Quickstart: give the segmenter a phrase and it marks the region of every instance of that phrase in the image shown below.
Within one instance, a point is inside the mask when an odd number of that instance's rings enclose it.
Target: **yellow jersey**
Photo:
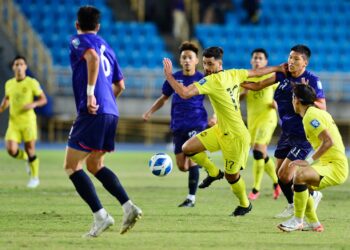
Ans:
[[[39,82],[35,79],[27,76],[22,81],[18,81],[14,78],[9,79],[5,84],[5,96],[9,98],[9,113],[10,117],[9,122],[13,124],[19,125],[27,123],[34,121],[37,118],[33,109],[25,111],[23,108],[25,105],[33,102],[35,96],[39,96],[42,92]]]
[[[223,134],[230,133],[234,135],[250,137],[248,131],[242,119],[240,108],[239,96],[240,92],[240,83],[244,82],[248,77],[248,70],[240,69],[233,69],[229,70],[224,70],[217,73],[206,76],[198,82],[194,83],[200,94],[207,94],[217,117],[218,126]]]
[[[271,107],[273,103],[274,92],[278,85],[275,84],[258,91],[248,90],[246,97],[247,111],[247,119],[248,127],[250,127],[258,121],[268,121],[272,120],[277,123],[277,110]],[[247,81],[252,82],[256,82],[264,80],[272,77],[273,73],[259,77],[249,78],[248,77]]]
[[[306,112],[303,118],[303,124],[307,139],[312,146],[314,150],[317,150],[321,144],[321,141],[318,137],[321,132],[327,129],[333,141],[333,146],[326,151],[320,158],[320,163],[326,163],[339,160],[347,160],[345,152],[345,148],[343,143],[342,138],[336,125],[331,115],[327,112],[319,109],[315,107],[309,107]]]

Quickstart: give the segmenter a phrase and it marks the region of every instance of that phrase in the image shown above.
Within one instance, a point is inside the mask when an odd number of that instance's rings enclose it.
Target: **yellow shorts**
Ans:
[[[32,141],[37,139],[37,126],[36,122],[31,122],[27,124],[18,126],[10,122],[8,128],[6,132],[5,139],[7,141],[12,140],[10,141],[15,141],[19,143],[23,142],[21,141],[27,142]]]
[[[250,148],[250,138],[248,133],[242,133],[247,136],[238,136],[229,134],[225,135],[219,129],[218,125],[217,125],[205,130],[195,136],[202,142],[202,143],[208,151],[213,152],[220,150],[222,151],[223,158],[225,165],[225,172],[229,174],[235,174],[246,167],[248,157]]]
[[[257,120],[250,126],[248,128],[252,140],[252,144],[259,144],[268,145],[270,142],[277,124],[275,120],[274,119],[270,119],[270,120],[261,121]]]
[[[339,185],[345,182],[348,176],[348,164],[347,160],[344,161],[330,162],[326,164],[325,163],[317,162],[310,166],[319,174],[319,175],[324,177],[321,180],[320,185],[317,187],[311,187],[315,190],[318,190],[323,189],[327,187],[338,185]]]

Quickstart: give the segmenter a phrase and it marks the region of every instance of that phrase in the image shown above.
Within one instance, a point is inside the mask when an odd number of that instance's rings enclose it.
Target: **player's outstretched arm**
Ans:
[[[243,82],[239,85],[242,87],[248,90],[250,90],[257,91],[269,86],[270,86],[276,83],[276,77],[274,74],[273,76],[262,81],[256,82]]]
[[[0,113],[1,113],[6,110],[9,106],[9,98],[7,96],[3,96],[5,97],[3,98],[0,106]]]
[[[277,72],[281,72],[285,74],[287,73],[287,68],[285,63],[278,66],[272,66],[261,68],[256,69],[252,69],[248,70],[248,78],[253,77],[257,77],[272,73]]]
[[[187,87],[183,85],[176,81],[172,74],[172,63],[170,59],[166,58],[164,58],[163,61],[164,72],[166,79],[169,83],[171,86],[180,97],[184,99],[188,99],[194,96],[199,95],[199,92],[197,88],[194,84],[192,84],[188,86]]]
[[[125,89],[125,83],[123,79],[121,80],[116,82],[112,84],[113,91],[114,95],[116,98],[120,96],[123,92]]]
[[[169,97],[163,94],[152,104],[152,105],[150,109],[145,112],[142,116],[142,117],[144,121],[148,121],[153,113],[154,113],[162,107],[163,107],[165,103],[166,103],[169,98]]]

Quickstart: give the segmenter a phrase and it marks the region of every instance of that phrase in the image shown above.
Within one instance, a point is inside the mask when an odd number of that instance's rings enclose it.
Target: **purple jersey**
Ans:
[[[278,88],[275,90],[274,98],[277,103],[278,107],[278,111],[281,122],[283,133],[288,136],[291,135],[301,136],[306,139],[301,116],[295,113],[292,102],[292,96],[293,84],[300,84],[302,78],[305,78],[309,85],[314,88],[317,98],[325,98],[321,82],[318,77],[309,71],[305,71],[302,75],[296,78],[290,76],[286,76],[282,73],[278,72],[276,74],[276,82],[279,82]]]
[[[187,131],[196,128],[202,130],[206,128],[208,123],[207,118],[207,113],[204,107],[203,103],[205,95],[200,95],[187,99],[182,99],[173,89],[166,80],[163,85],[162,92],[164,95],[170,97],[173,93],[171,108],[171,128],[173,132],[182,131]],[[204,77],[203,74],[197,71],[194,75],[190,76],[183,75],[183,71],[179,71],[173,74],[173,75],[176,80],[177,81],[185,86],[188,86],[194,82],[198,81]]]
[[[102,38],[97,35],[89,33],[87,34],[74,35],[71,39],[70,46],[70,59],[72,70],[73,90],[75,98],[77,112],[80,114],[88,113],[87,108],[87,95],[86,91],[87,87],[87,65],[85,59],[83,58],[84,54],[88,49],[94,49],[100,58],[99,71],[94,93],[96,98],[96,103],[100,106],[96,114],[111,114],[119,117],[118,109],[112,87],[112,83],[124,79],[114,53],[110,47]]]

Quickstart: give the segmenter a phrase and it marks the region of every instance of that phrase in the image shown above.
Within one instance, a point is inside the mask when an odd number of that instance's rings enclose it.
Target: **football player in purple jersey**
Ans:
[[[297,45],[291,48],[288,60],[288,71],[287,75],[278,72],[274,74],[269,78],[256,83],[244,83],[242,86],[248,89],[255,90],[259,90],[275,83],[280,82],[275,92],[274,97],[278,107],[278,111],[282,130],[275,152],[275,156],[277,160],[276,169],[279,180],[279,184],[289,204],[283,212],[275,216],[277,218],[283,218],[292,216],[294,212],[292,181],[293,176],[295,171],[295,167],[288,167],[291,162],[297,160],[304,160],[312,149],[311,144],[307,141],[303,127],[301,116],[295,113],[292,102],[293,86],[296,84],[308,84],[316,91],[316,98],[315,105],[319,108],[326,109],[325,95],[322,87],[322,83],[316,75],[306,69],[311,55],[311,51],[306,45]],[[319,191],[312,192],[315,200],[315,206],[316,208],[322,196]]]
[[[78,115],[70,131],[64,164],[65,170],[80,196],[89,206],[93,213],[94,222],[91,229],[85,236],[90,237],[96,237],[109,227],[114,224],[114,219],[103,207],[98,197],[92,181],[82,168],[85,162],[88,171],[96,177],[102,184],[104,188],[118,200],[122,207],[124,212],[120,233],[123,234],[133,227],[137,220],[142,217],[142,211],[129,198],[118,178],[104,163],[104,153],[114,151],[114,141],[119,115],[116,97],[121,94],[125,87],[122,73],[114,53],[111,48],[97,33],[100,27],[100,11],[93,6],[83,6],[78,11],[76,24],[77,34],[72,37],[70,43],[70,58],[72,73],[73,91]]]
[[[179,207],[194,207],[195,203],[195,196],[199,179],[199,166],[183,153],[182,146],[188,139],[207,128],[208,124],[208,120],[207,113],[203,105],[204,95],[196,96],[186,100],[181,98],[174,90],[167,81],[165,81],[162,88],[162,94],[142,116],[144,121],[148,121],[153,113],[160,109],[167,101],[172,94],[171,111],[171,121],[170,125],[173,136],[174,150],[177,165],[180,171],[189,172],[188,181],[188,185],[189,193],[184,202],[179,205]],[[178,71],[173,74],[175,78],[185,86],[187,86],[203,78],[204,75],[195,69],[198,63],[198,47],[192,42],[184,41],[179,48],[180,56],[180,65],[182,66],[182,70]]]

